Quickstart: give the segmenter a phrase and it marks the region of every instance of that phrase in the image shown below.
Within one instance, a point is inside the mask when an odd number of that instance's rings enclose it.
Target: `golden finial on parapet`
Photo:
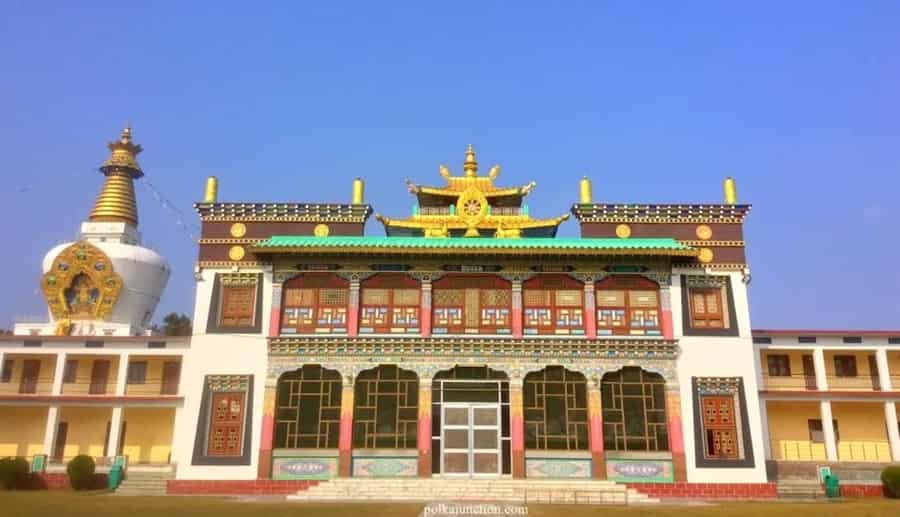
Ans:
[[[477,176],[478,166],[476,159],[475,152],[472,143],[467,146],[465,161],[463,166],[466,177],[473,177]]]
[[[726,177],[723,183],[724,198],[725,204],[732,205],[737,204],[737,196],[736,185],[735,180],[731,177]]]
[[[218,181],[216,176],[211,176],[207,178],[204,196],[204,203],[217,203]]]
[[[364,204],[364,181],[360,178],[355,178],[352,185],[352,195],[351,204]]]
[[[586,175],[579,181],[579,188],[580,192],[579,201],[580,204],[589,204],[593,203],[592,198],[592,186],[591,181]]]

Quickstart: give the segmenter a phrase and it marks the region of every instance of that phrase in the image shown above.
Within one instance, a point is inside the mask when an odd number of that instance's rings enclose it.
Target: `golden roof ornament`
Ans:
[[[125,222],[137,227],[138,221],[138,215],[134,190],[133,180],[143,176],[143,172],[135,157],[143,150],[141,146],[133,143],[131,128],[127,126],[121,133],[119,140],[109,143],[110,156],[101,165],[100,170],[106,177],[105,182],[89,216],[89,220],[93,222]]]

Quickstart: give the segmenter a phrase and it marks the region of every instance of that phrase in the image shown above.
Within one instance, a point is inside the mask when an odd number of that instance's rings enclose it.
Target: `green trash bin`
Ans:
[[[825,477],[825,490],[827,498],[836,498],[840,497],[840,493],[839,480],[838,476],[834,474],[830,474]]]
[[[122,469],[121,465],[111,465],[108,475],[108,489],[115,490],[119,485],[122,479]]]

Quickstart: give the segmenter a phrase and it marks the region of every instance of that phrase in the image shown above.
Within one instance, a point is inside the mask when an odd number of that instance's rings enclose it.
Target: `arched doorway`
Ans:
[[[494,477],[511,473],[510,450],[509,386],[507,374],[482,366],[457,366],[451,369],[437,373],[432,381],[432,473],[452,477]]]

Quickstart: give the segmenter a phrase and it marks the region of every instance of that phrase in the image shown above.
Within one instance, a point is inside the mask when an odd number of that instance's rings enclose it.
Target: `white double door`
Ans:
[[[441,435],[442,453],[442,474],[449,476],[470,477],[483,477],[498,476],[501,472],[501,448],[500,405],[496,403],[445,403],[442,407],[442,430]]]

